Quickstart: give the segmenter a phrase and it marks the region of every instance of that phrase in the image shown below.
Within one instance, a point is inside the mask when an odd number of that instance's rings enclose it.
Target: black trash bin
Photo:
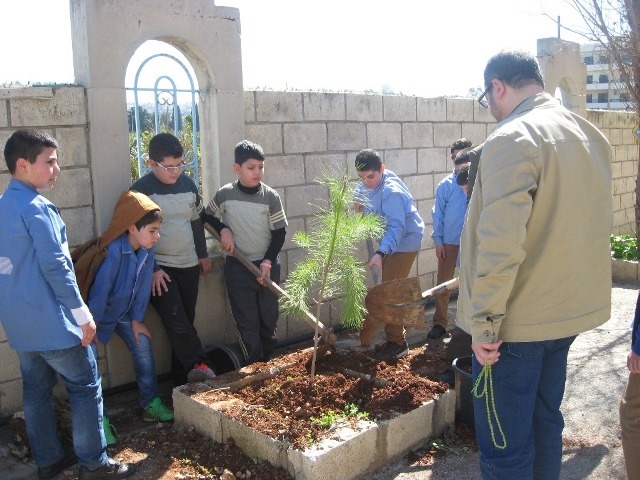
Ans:
[[[237,370],[243,366],[243,357],[239,345],[236,344],[226,345],[217,344],[206,347],[205,352],[208,362],[215,370],[218,375]]]
[[[472,360],[472,356],[465,356],[454,359],[452,365],[455,375],[456,409],[455,412],[456,423],[462,423],[474,429],[474,416],[472,392],[473,387],[472,382],[471,368]]]

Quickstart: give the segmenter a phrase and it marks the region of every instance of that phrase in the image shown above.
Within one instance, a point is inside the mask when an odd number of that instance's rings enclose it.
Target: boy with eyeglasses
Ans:
[[[362,183],[356,188],[356,209],[365,213],[373,213],[383,217],[386,222],[386,230],[379,242],[378,249],[369,261],[368,268],[376,266],[382,275],[382,282],[406,278],[421,246],[424,229],[424,223],[413,203],[413,199],[408,189],[401,179],[385,166],[379,153],[370,149],[363,149],[356,155],[355,166]],[[387,341],[383,348],[374,354],[374,360],[389,361],[398,359],[407,355],[409,350],[403,325],[384,324],[372,313],[368,313],[360,333],[361,344],[367,346],[384,326]]]
[[[200,274],[209,274],[212,268],[206,247],[204,231],[200,216],[203,209],[203,203],[193,179],[184,174],[183,147],[173,134],[161,133],[154,136],[149,143],[149,161],[152,171],[134,182],[130,189],[146,194],[161,208],[163,215],[162,235],[157,243],[155,251],[155,262],[150,301],[160,317],[172,347],[172,366],[175,384],[184,383],[184,372],[188,372],[186,379],[190,383],[215,377],[215,373],[207,363],[205,353],[194,325]]]

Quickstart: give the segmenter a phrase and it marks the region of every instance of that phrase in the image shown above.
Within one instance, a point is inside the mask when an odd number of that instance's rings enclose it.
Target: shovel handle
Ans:
[[[381,273],[376,265],[374,265],[370,268],[372,276],[374,285],[377,285],[381,283]],[[372,238],[368,238],[366,241],[367,249],[369,258],[371,258],[375,253],[373,246]]]
[[[419,299],[404,303],[394,304],[393,307],[407,307],[416,305],[423,304],[429,299],[435,296],[446,293],[450,293],[458,289],[459,285],[459,277],[454,278],[441,284],[435,286],[421,293],[421,298]]]
[[[326,328],[321,322],[317,320],[315,316],[305,309],[304,313],[309,325],[315,329],[317,324],[319,331],[329,344],[334,344],[337,339],[336,335]],[[261,270],[243,254],[236,248],[233,254],[226,252],[235,258],[252,273],[259,278],[262,274]],[[284,297],[288,298],[288,294],[277,283],[272,281],[268,276],[264,280],[265,286],[279,297]],[[220,235],[210,224],[203,222],[204,227],[207,232],[211,234],[214,239],[220,242]]]

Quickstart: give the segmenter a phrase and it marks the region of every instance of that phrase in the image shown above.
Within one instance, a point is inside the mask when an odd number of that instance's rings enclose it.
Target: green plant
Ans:
[[[309,430],[306,435],[306,440],[308,445],[312,445],[315,441],[315,437],[314,439],[312,432]]]
[[[467,452],[469,448],[457,446],[454,441],[449,438],[434,438],[429,441],[428,446],[434,449],[452,453],[457,455],[461,455]]]
[[[615,258],[630,260],[636,260],[640,259],[640,251],[638,247],[638,238],[628,235],[611,235],[610,239],[612,256]]]
[[[340,320],[343,325],[350,328],[360,328],[365,311],[364,300],[367,290],[364,280],[365,270],[356,255],[357,244],[369,238],[379,238],[383,233],[383,222],[377,215],[362,215],[350,208],[354,202],[356,182],[347,175],[338,176],[328,173],[318,182],[328,187],[329,197],[327,208],[320,208],[310,233],[297,232],[293,239],[296,244],[308,251],[308,257],[297,265],[290,275],[286,282],[287,295],[282,305],[284,313],[300,318],[304,315],[309,298],[313,298],[316,305],[316,320],[320,322],[321,304],[327,298],[342,296],[343,308]],[[314,348],[309,382],[313,385],[318,343],[320,338],[318,322],[316,325]],[[315,295],[310,295],[312,288],[317,288]]]
[[[344,412],[346,416],[358,419],[369,419],[369,412],[361,411],[359,407],[355,404],[350,403],[345,405]]]
[[[331,410],[329,410],[321,415],[320,417],[311,417],[310,420],[315,423],[316,423],[322,428],[329,428],[333,425],[337,423],[344,416],[342,416]]]

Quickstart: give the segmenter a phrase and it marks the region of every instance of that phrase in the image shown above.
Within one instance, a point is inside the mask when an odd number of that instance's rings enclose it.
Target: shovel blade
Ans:
[[[407,327],[424,327],[426,323],[424,312],[424,305],[418,304],[397,306],[402,304],[413,301],[417,298],[421,298],[421,288],[419,280],[416,276],[411,278],[399,279],[381,283],[371,288],[365,298],[365,305],[369,315],[386,324],[393,325],[401,325]]]

